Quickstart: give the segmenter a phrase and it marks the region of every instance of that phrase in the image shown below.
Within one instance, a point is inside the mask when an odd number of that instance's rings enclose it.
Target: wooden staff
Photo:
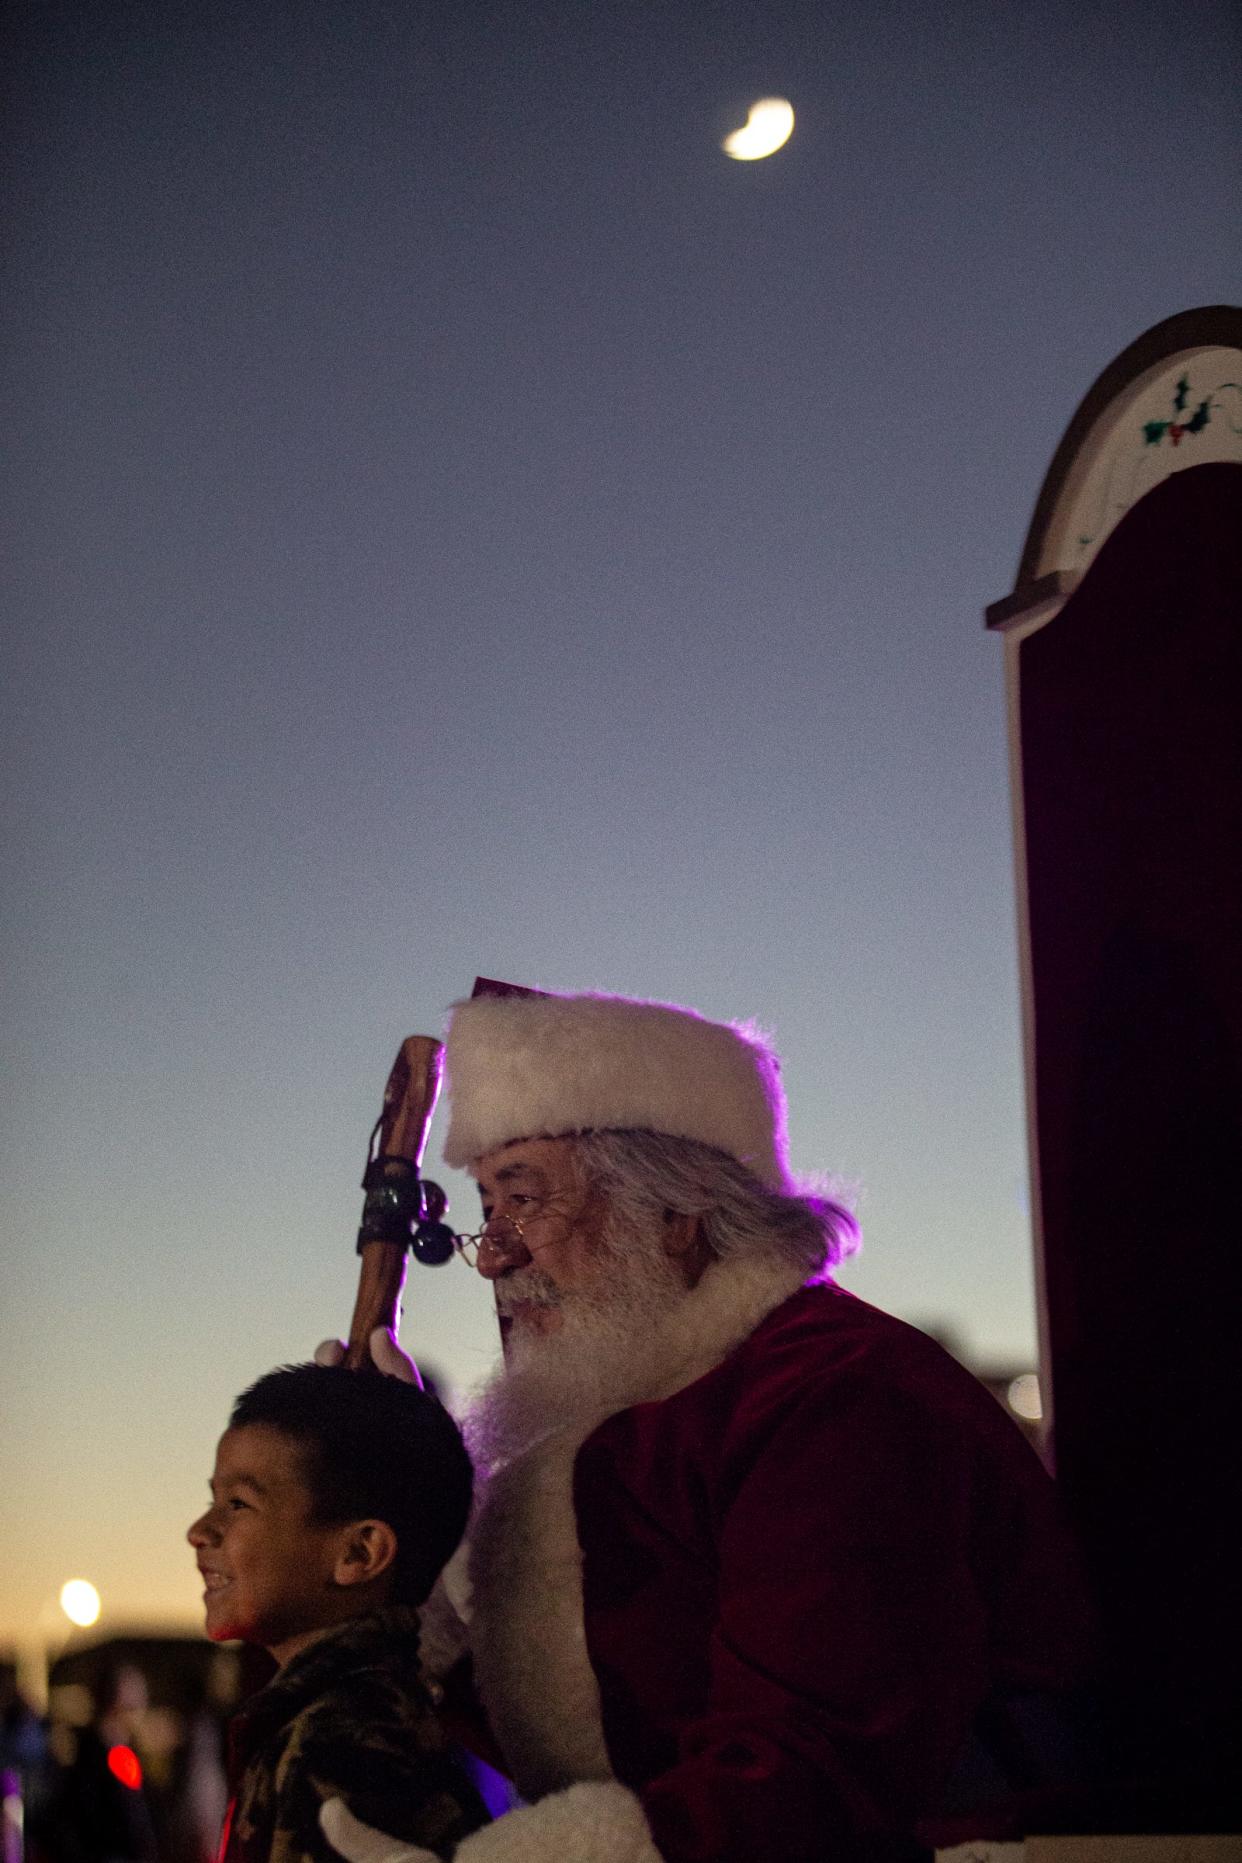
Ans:
[[[431,1037],[417,1035],[404,1039],[386,1084],[382,1110],[374,1131],[363,1186],[366,1194],[358,1242],[360,1278],[345,1360],[349,1369],[374,1370],[369,1347],[370,1334],[378,1326],[396,1332],[407,1263],[407,1251],[412,1239],[423,1260],[444,1261],[452,1251],[451,1233],[440,1221],[447,1203],[438,1187],[420,1180],[419,1172],[429,1126],[440,1087],[443,1043]]]
[[[448,1202],[440,1186],[419,1177],[422,1156],[441,1081],[443,1043],[426,1035],[405,1038],[388,1078],[381,1113],[373,1132],[363,1184],[366,1194],[357,1247],[361,1261],[359,1285],[344,1363],[353,1370],[375,1370],[369,1347],[370,1335],[378,1326],[397,1332],[409,1247],[425,1265],[440,1265],[451,1258],[455,1244],[454,1232],[442,1221]],[[525,986],[478,977],[471,995],[541,996],[546,993]]]

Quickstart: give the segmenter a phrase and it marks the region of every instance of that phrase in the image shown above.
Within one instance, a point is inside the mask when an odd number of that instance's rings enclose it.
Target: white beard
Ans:
[[[549,1332],[516,1320],[507,1340],[507,1358],[468,1409],[463,1426],[476,1469],[485,1476],[557,1431],[591,1422],[641,1399],[651,1388],[664,1336],[689,1290],[656,1236],[622,1234],[610,1222],[595,1254],[602,1284],[597,1291],[564,1291],[535,1265],[516,1271],[497,1284],[497,1307],[502,1314],[526,1302],[557,1312],[560,1324]]]
[[[611,1773],[603,1733],[598,1687],[588,1659],[582,1613],[581,1558],[573,1500],[573,1467],[579,1447],[605,1417],[639,1402],[667,1398],[711,1369],[802,1283],[802,1271],[770,1261],[715,1262],[689,1291],[655,1235],[603,1243],[605,1292],[596,1295],[566,1294],[537,1269],[525,1269],[497,1284],[504,1300],[532,1300],[559,1308],[562,1324],[550,1333],[516,1324],[509,1338],[509,1360],[477,1398],[463,1425],[480,1476],[469,1563],[474,1610],[470,1630],[477,1686],[514,1780],[525,1796],[534,1799],[576,1781],[606,1779]]]

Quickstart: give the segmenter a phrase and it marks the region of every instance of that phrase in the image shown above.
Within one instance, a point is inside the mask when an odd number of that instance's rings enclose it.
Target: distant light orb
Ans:
[[[722,150],[733,159],[743,161],[762,159],[772,154],[788,141],[794,126],[794,111],[786,99],[768,96],[750,105],[746,124],[726,137],[721,144]]]
[[[62,1586],[59,1596],[61,1609],[71,1622],[80,1627],[87,1627],[95,1623],[100,1615],[101,1603],[99,1593],[93,1584],[83,1579],[71,1579]]]
[[[107,1753],[107,1763],[109,1771],[119,1780],[122,1785],[135,1792],[142,1788],[142,1770],[140,1760],[132,1748],[126,1745],[118,1744],[111,1747]]]
[[[1015,1414],[1029,1421],[1040,1421],[1043,1415],[1042,1401],[1038,1377],[1033,1373],[1025,1373],[1014,1378],[1007,1388],[1007,1401],[1010,1408]]]

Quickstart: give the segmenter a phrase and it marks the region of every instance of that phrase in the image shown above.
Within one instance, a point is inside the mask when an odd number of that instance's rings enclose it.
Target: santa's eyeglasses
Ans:
[[[503,1214],[488,1219],[478,1232],[453,1234],[453,1248],[472,1268],[477,1267],[479,1254],[484,1245],[503,1255],[510,1255],[522,1250],[529,1254],[534,1253],[526,1239],[522,1225],[516,1218]]]

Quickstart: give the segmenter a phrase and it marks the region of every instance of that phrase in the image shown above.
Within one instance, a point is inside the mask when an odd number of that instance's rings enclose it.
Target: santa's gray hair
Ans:
[[[650,1231],[667,1211],[699,1217],[708,1246],[719,1260],[764,1254],[804,1270],[809,1278],[822,1277],[859,1247],[862,1234],[853,1213],[838,1198],[815,1189],[789,1194],[767,1187],[731,1155],[697,1141],[646,1130],[597,1130],[573,1135],[573,1155],[582,1186],[602,1192],[619,1222]]]

